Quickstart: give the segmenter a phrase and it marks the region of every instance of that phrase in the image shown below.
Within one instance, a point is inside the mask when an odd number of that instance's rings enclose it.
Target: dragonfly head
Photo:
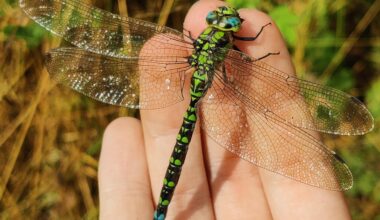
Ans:
[[[216,9],[216,10],[209,12],[206,18],[207,24],[216,28],[222,31],[228,31],[237,32],[240,28],[243,20],[239,15],[236,9],[229,7],[225,6],[221,6]]]

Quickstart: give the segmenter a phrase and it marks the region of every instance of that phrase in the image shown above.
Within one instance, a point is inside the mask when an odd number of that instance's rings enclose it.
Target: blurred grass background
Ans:
[[[60,45],[61,39],[54,37],[23,14],[14,0],[0,0],[0,219],[96,219],[98,215],[97,165],[101,144],[102,134],[108,123],[117,117],[137,114],[128,110],[96,102],[50,80],[43,63],[43,54],[50,49]],[[340,153],[352,170],[355,180],[353,189],[346,192],[348,202],[354,219],[380,219],[380,76],[380,1],[360,0],[339,0],[335,1],[319,0],[274,0],[270,1],[252,0],[230,0],[229,3],[236,7],[255,7],[268,13],[275,21],[280,28],[291,52],[299,77],[335,87],[361,99],[369,108],[375,118],[375,130],[364,136],[348,137],[324,136],[325,143]],[[187,11],[193,1],[182,0],[173,2],[162,0],[131,0],[125,1],[99,0],[88,2],[104,9],[117,13],[160,23],[181,30],[182,22]]]

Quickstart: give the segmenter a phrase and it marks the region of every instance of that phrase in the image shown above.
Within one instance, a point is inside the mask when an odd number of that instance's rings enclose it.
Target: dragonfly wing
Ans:
[[[182,91],[183,82],[181,77],[188,68],[187,62],[179,63],[177,57],[166,54],[162,51],[162,56],[149,57],[149,53],[145,56],[135,57],[131,57],[127,59],[120,59],[98,54],[74,47],[60,48],[52,50],[47,54],[46,63],[49,72],[53,79],[72,88],[78,92],[105,103],[133,108],[150,109],[163,108],[183,100]]]
[[[296,180],[300,182],[325,189],[336,190],[345,190],[350,188],[353,182],[351,172],[341,159],[328,149],[319,141],[316,132],[312,133],[308,133],[300,128],[288,123],[274,112],[264,106],[255,99],[252,100],[225,82],[221,76],[217,75],[214,80],[213,84],[202,101],[200,110],[202,127],[210,137],[223,147],[242,158],[258,166],[271,171]]]
[[[96,53],[121,58],[134,57],[138,56],[141,49],[145,42],[153,36],[157,34],[161,34],[160,43],[168,43],[173,40],[177,41],[184,42],[182,33],[176,30],[167,27],[159,26],[153,23],[127,17],[123,17],[88,5],[79,0],[20,0],[20,6],[25,12],[29,16],[42,26],[76,46]],[[191,49],[191,43],[187,46]]]
[[[279,70],[261,61],[249,57],[249,56],[237,51],[229,50],[224,63],[229,83],[237,90],[252,100],[256,99],[273,113],[282,118],[287,122],[298,127],[328,133],[344,135],[354,135],[363,134],[373,129],[373,117],[367,109],[364,104],[357,99],[339,90],[304,80],[298,79]]]

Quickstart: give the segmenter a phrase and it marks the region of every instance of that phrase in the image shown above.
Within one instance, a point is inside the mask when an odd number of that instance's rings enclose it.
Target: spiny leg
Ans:
[[[228,83],[228,79],[225,64],[224,66],[224,62],[221,67],[221,69],[223,80],[225,83]]]
[[[262,26],[260,30],[257,34],[256,36],[252,37],[244,37],[233,35],[233,38],[236,40],[249,41],[253,41],[257,39],[262,32],[264,28],[272,24],[271,23],[271,22],[268,23]]]
[[[194,42],[196,39],[191,36],[191,32],[188,30],[184,28],[182,29],[187,32],[188,32],[188,35],[184,34],[186,36]]]
[[[255,37],[242,37],[234,35],[233,34],[234,39],[238,40],[247,41],[253,41],[257,39],[262,32],[264,28],[272,24],[271,23],[271,22],[268,23],[262,26],[260,30]],[[254,60],[261,60],[269,56],[274,55],[278,55],[281,53],[279,52],[270,52],[263,56],[256,59]],[[236,50],[241,52],[241,50],[235,45],[232,47]]]
[[[279,52],[272,52],[268,53],[265,55],[254,60],[261,60],[269,56],[274,55],[278,55],[281,53]]]
[[[274,55],[278,55],[281,53],[279,52],[270,52],[268,53],[263,56],[256,59],[254,60],[261,60],[269,56]],[[243,52],[235,45],[233,45],[233,49],[238,50],[236,51]]]

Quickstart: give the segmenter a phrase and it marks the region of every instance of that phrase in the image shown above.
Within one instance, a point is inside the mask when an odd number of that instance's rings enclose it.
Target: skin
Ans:
[[[306,219],[350,219],[349,212],[342,193],[312,187],[259,168],[243,160],[221,147],[207,136],[197,123],[180,180],[169,208],[167,219]],[[168,162],[183,116],[188,104],[188,98],[184,101],[164,109],[141,111],[141,120],[127,117],[119,118],[112,122],[107,128],[104,135],[99,169],[100,219],[151,219],[155,208]],[[260,29],[262,25],[272,22],[254,42],[236,42],[237,46],[244,52],[253,57],[260,57],[269,52],[280,52],[280,55],[272,56],[264,59],[265,62],[287,73],[295,73],[286,46],[278,29],[268,15],[253,9],[245,9],[238,11],[244,20],[242,28],[236,35],[243,36],[255,36]],[[208,12],[226,3],[210,0],[196,2],[189,11],[184,23],[184,28],[191,31],[192,36],[196,37],[206,26],[204,18]]]

